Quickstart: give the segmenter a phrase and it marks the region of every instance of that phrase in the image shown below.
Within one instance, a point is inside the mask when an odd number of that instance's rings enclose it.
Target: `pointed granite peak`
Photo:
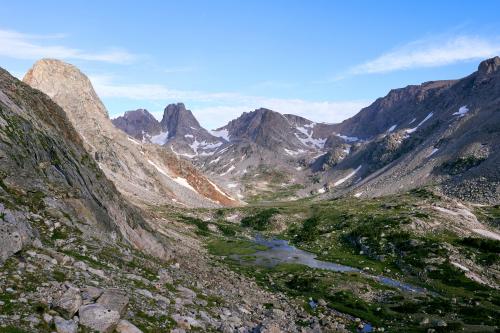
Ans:
[[[186,109],[184,103],[177,103],[175,104],[170,104],[165,108],[162,120],[161,121],[161,125],[163,129],[169,132],[169,137],[176,135],[178,131],[182,132],[191,128],[201,128],[199,123],[194,116],[191,111]]]
[[[103,117],[109,118],[107,111],[97,95],[88,77],[84,74],[75,66],[56,59],[40,59],[28,71],[22,80],[32,87],[42,91],[52,98],[58,95],[58,99],[62,99],[68,104],[62,103],[74,107],[72,108],[65,108],[65,111],[70,110],[75,110],[67,115],[71,119],[87,116]],[[85,115],[81,114],[83,108],[77,103],[85,103],[94,104],[91,109],[86,110],[86,112],[91,111],[96,113],[92,115],[88,114]]]

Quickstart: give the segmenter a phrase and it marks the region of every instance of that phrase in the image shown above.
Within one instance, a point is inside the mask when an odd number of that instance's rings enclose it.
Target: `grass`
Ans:
[[[256,244],[250,241],[246,240],[222,239],[216,239],[211,241],[206,245],[210,253],[216,255],[220,256],[239,255],[250,255],[255,253],[258,251],[262,251],[268,249],[265,246]]]
[[[257,203],[265,201],[266,202],[274,202],[278,201],[285,200],[295,197],[297,192],[305,187],[301,184],[292,184],[284,186],[279,185],[279,186],[275,185],[271,185],[271,189],[267,190],[262,190],[257,194],[252,195],[245,199],[250,203]]]
[[[208,223],[198,218],[189,216],[180,216],[181,221],[192,225],[196,226],[197,230],[197,234],[203,236],[207,236],[210,232]]]
[[[451,247],[485,267],[498,263],[499,242],[480,238],[462,238],[448,230],[414,233],[410,227],[414,220],[426,221],[434,218],[432,209],[425,208],[445,200],[427,188],[420,188],[404,194],[364,200],[349,198],[321,202],[301,201],[244,207],[239,212],[247,215],[242,220],[241,225],[269,236],[287,239],[297,247],[316,254],[318,259],[369,270],[375,274],[381,274],[414,285],[424,287],[433,292],[426,294],[409,294],[389,287],[358,274],[327,272],[308,268],[304,266],[283,264],[272,268],[255,266],[229,260],[224,261],[235,271],[251,276],[262,286],[276,292],[282,292],[294,297],[303,299],[306,308],[308,297],[324,299],[330,307],[385,327],[392,332],[418,332],[432,327],[438,332],[443,331],[469,330],[474,325],[495,325],[495,319],[500,311],[500,293],[469,279],[464,273],[448,262]],[[241,253],[251,258],[251,247],[226,240],[211,245],[213,254],[226,255]],[[497,206],[477,208],[482,214],[479,218],[491,222],[499,218]],[[446,328],[434,327],[430,324],[424,327],[419,324],[424,316],[443,319],[449,324]],[[286,221],[286,230],[277,232],[271,222],[274,214],[279,214],[281,220]],[[369,299],[365,294],[375,292],[381,298]],[[237,238],[244,231],[235,229]],[[470,310],[475,306],[480,311]]]
[[[29,333],[29,332],[19,328],[13,326],[9,326],[3,327],[0,326],[0,333]]]
[[[256,230],[261,231],[268,229],[270,224],[270,219],[280,211],[276,208],[268,208],[262,210],[256,214],[244,217],[241,221],[241,225],[245,227],[250,227]]]

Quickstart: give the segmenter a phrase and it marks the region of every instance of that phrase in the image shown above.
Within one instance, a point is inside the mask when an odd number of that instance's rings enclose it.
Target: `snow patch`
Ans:
[[[408,123],[411,124],[415,121],[416,121],[416,118],[414,118]]]
[[[129,136],[127,136],[127,139],[137,145],[141,145],[141,143],[134,139]]]
[[[187,179],[180,177],[175,177],[177,178],[172,178],[175,182],[197,193],[198,193],[189,183],[187,180]]]
[[[352,137],[340,134],[334,134],[337,136],[343,139],[348,142],[354,142],[359,141],[361,140],[357,137]]]
[[[397,126],[397,124],[393,125],[386,131],[389,133],[394,131]]]
[[[195,138],[193,142],[189,145],[192,150],[193,150],[194,154],[195,155],[191,155],[185,154],[185,156],[191,157],[191,158],[198,155],[207,156],[213,155],[216,151],[203,152],[199,152],[199,150],[213,150],[219,147],[224,143],[220,142],[214,143],[209,143],[205,141],[199,141]]]
[[[227,141],[230,141],[230,137],[229,133],[227,129],[224,129],[220,130],[215,130],[211,131],[212,135],[222,138]]]
[[[354,197],[359,198],[362,194],[364,192],[358,192],[354,194]]]
[[[194,136],[190,134],[185,134],[184,137],[187,138],[194,138]]]
[[[169,178],[171,178],[166,171],[165,171],[160,167],[157,165],[152,161],[148,159],[148,163],[150,164],[154,167],[155,167],[158,172],[168,177]]]
[[[345,177],[339,180],[333,184],[333,186],[337,186],[343,183],[349,179],[353,176],[361,169],[362,165],[359,165],[355,170],[350,173]]]
[[[180,185],[185,187],[197,193],[198,193],[188,182],[185,178],[179,177],[174,178],[170,176],[167,172],[157,165],[152,161],[148,159],[148,163],[150,164],[157,169],[158,172],[165,176],[174,181]]]
[[[469,109],[465,105],[461,107],[460,107],[458,111],[452,114],[453,115],[457,115],[459,117],[464,117],[469,111]]]
[[[433,116],[433,112],[431,112],[415,127],[411,129],[407,129],[406,132],[408,134],[414,133],[418,128]]]
[[[317,123],[311,123],[303,126],[303,127],[299,126],[295,127],[305,138],[301,137],[298,133],[293,133],[296,137],[303,145],[311,147],[315,147],[320,149],[324,148],[325,142],[326,144],[326,139],[324,138],[313,138],[312,136],[314,132],[312,130],[316,124]],[[310,130],[306,129],[306,127],[310,129]]]
[[[160,145],[164,145],[168,140],[168,131],[166,132],[162,132],[159,134],[153,136],[152,135],[150,139],[151,143]]]
[[[229,149],[229,147],[227,147],[217,152],[218,156],[219,155],[223,153]]]
[[[440,148],[433,148],[433,150],[431,152],[427,157],[429,157],[436,153],[439,149]]]
[[[291,156],[295,156],[305,152],[304,150],[300,149],[297,151],[295,151],[284,148],[285,152],[289,155]]]
[[[235,169],[235,167],[233,164],[228,170],[221,174],[220,175],[220,176],[224,176],[231,172],[231,171]]]
[[[238,187],[238,184],[234,183],[230,183],[226,186],[229,188],[234,188]]]
[[[220,160],[221,157],[220,156],[218,157],[217,158],[210,161],[209,164],[216,163]]]
[[[319,190],[318,188],[318,193],[322,194],[326,192],[325,188],[320,188]]]

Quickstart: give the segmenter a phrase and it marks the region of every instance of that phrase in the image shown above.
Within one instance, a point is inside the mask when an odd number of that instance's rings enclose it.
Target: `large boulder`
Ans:
[[[97,303],[102,305],[111,310],[117,311],[120,315],[124,315],[128,305],[129,298],[126,292],[122,290],[118,289],[108,289],[103,292],[103,294],[98,298]]]
[[[79,308],[82,304],[82,300],[79,289],[71,287],[65,291],[62,295],[55,299],[53,304],[54,310],[58,311],[63,317],[67,319],[71,319],[75,314]]]
[[[97,331],[101,333],[109,333],[114,331],[118,324],[120,320],[120,313],[117,311],[109,309],[104,306],[100,304],[91,304],[80,307],[79,312],[80,324],[92,330]]]

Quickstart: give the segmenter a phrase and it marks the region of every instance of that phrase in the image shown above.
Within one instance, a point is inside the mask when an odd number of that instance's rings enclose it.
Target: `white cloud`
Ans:
[[[117,49],[113,49],[103,52],[88,52],[81,50],[51,43],[53,45],[44,45],[43,40],[61,39],[66,36],[62,34],[50,35],[31,35],[9,30],[0,30],[0,56],[3,56],[18,59],[25,59],[34,60],[42,58],[74,59],[81,60],[96,61],[112,63],[131,63],[135,58],[135,56],[125,51]]]
[[[309,101],[298,99],[270,99],[257,97],[245,105],[239,104],[228,106],[214,106],[195,108],[191,108],[200,122],[209,128],[214,129],[222,126],[231,120],[239,116],[244,112],[248,112],[258,108],[263,107],[285,114],[292,114],[302,116],[308,119],[318,122],[336,123],[346,119],[356,114],[360,109],[369,105],[370,101],[350,101],[326,102]]]
[[[211,93],[196,91],[187,91],[171,89],[162,85],[154,84],[115,84],[112,77],[93,75],[90,79],[98,95],[102,98],[117,98],[141,101],[149,103],[153,101],[163,101],[165,104],[172,101],[182,101],[191,109],[202,124],[211,129],[222,126],[242,113],[263,107],[282,113],[288,113],[302,116],[318,122],[339,122],[355,114],[362,108],[368,105],[369,101],[358,100],[350,101],[310,101],[299,99],[270,98],[226,92],[218,93]],[[152,111],[157,119],[161,119],[163,111]]]
[[[478,37],[462,35],[444,39],[440,38],[415,41],[386,53],[374,59],[353,67],[348,73],[354,75],[376,73],[381,73],[416,68],[443,66],[465,61],[488,58],[500,54],[500,40],[496,39],[487,39]]]

